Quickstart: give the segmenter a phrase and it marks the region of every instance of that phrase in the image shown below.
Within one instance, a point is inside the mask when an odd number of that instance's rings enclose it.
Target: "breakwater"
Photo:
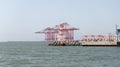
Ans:
[[[90,41],[65,41],[61,43],[60,41],[54,41],[54,42],[47,44],[50,46],[120,46],[120,42],[114,41],[96,41],[98,42]]]
[[[78,41],[65,41],[62,43],[59,41],[55,41],[51,43],[50,42],[49,46],[80,46],[82,44]]]

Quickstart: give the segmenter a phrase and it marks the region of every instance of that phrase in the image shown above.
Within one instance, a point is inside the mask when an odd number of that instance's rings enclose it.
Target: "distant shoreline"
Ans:
[[[6,43],[11,42],[47,42],[45,41],[0,41],[0,43],[5,43],[8,42]]]

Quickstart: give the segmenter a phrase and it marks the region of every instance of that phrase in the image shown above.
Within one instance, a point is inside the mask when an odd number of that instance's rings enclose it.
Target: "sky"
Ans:
[[[120,0],[0,0],[0,41],[39,41],[44,40],[44,34],[35,34],[34,32],[42,30],[47,27],[54,27],[54,26],[59,24],[65,22],[69,23],[71,26],[79,28],[81,30],[75,31],[75,39],[80,39],[82,35],[100,34],[107,35],[110,33],[114,35],[115,33],[115,26],[117,23],[119,29],[120,27]]]

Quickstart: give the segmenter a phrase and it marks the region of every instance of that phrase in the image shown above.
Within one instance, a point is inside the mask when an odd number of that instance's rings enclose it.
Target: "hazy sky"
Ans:
[[[71,25],[75,27],[80,28],[80,30],[75,32],[75,35],[76,39],[80,39],[81,36],[85,34],[103,34],[107,35],[109,33],[115,34],[115,24],[118,24],[120,27],[120,0],[0,0],[0,41],[35,41],[44,40],[44,35],[38,35],[33,32],[35,32],[43,29],[47,27],[52,27],[64,21],[68,22]]]

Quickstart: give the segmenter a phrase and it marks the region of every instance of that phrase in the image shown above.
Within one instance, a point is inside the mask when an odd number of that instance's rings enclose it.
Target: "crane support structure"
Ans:
[[[47,42],[52,41],[62,41],[60,42],[65,41],[73,41],[74,39],[74,31],[76,30],[80,30],[78,28],[72,27],[67,23],[65,22],[66,23],[61,23],[61,24],[54,26],[56,27],[51,28],[49,27],[44,29],[44,30],[37,32],[34,33],[41,34],[45,34],[45,41],[49,41]]]

